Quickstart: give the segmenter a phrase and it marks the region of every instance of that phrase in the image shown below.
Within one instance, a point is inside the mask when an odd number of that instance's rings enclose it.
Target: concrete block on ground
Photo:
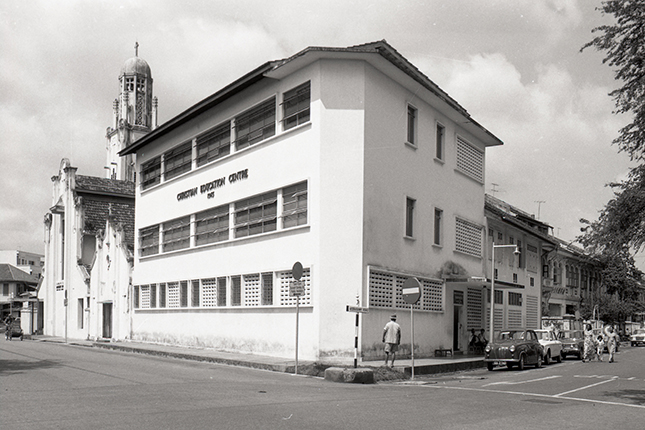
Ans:
[[[375,383],[373,369],[357,368],[349,368],[331,367],[324,370],[324,379],[329,381],[336,382],[354,383],[371,384]]]

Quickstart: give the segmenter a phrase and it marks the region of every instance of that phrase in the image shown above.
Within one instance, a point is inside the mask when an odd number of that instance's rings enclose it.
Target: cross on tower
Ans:
[[[138,56],[138,49],[139,45],[138,42],[139,41],[135,42],[135,56],[139,57]]]

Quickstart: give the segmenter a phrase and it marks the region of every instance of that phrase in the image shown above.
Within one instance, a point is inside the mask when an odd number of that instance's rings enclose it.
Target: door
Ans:
[[[112,303],[103,303],[103,330],[102,334],[103,338],[108,338],[108,339],[112,338]]]
[[[454,305],[453,330],[453,351],[459,351],[459,344],[460,320],[460,316],[461,306]]]

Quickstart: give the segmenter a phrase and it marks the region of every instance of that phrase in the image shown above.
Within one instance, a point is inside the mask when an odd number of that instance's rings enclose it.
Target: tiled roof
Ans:
[[[76,175],[76,192],[84,192],[121,195],[130,196],[134,197],[135,193],[135,186],[134,182],[89,176]]]
[[[123,199],[114,199],[113,201],[97,198],[85,197],[82,202],[82,206],[84,213],[84,226],[83,231],[87,234],[96,234],[101,230],[105,230],[106,220],[109,218],[113,224],[121,226],[124,231],[125,241],[128,248],[133,252],[134,246],[134,221],[135,209],[134,198],[130,201]]]
[[[29,274],[23,271],[12,265],[2,263],[4,264],[0,264],[0,282],[23,282],[29,285],[36,286],[38,283],[38,276]]]

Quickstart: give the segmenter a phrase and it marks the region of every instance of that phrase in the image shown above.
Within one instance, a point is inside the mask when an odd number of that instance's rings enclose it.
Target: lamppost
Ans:
[[[496,245],[493,241],[491,258],[492,260],[491,287],[490,310],[489,341],[492,342],[494,334],[494,296],[495,274],[495,249],[500,248],[514,248],[514,254],[519,255],[520,253],[517,245]]]

